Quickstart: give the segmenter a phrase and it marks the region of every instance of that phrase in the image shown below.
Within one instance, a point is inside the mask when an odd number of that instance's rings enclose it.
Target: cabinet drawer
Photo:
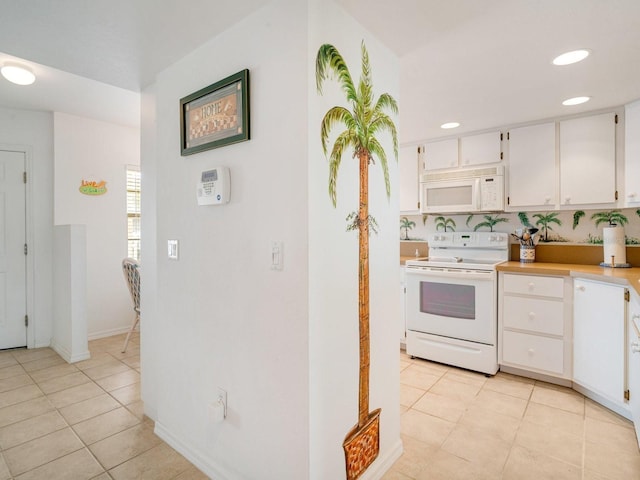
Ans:
[[[504,327],[520,329],[541,333],[562,336],[564,332],[563,309],[563,303],[560,301],[535,298],[530,298],[516,297],[505,295],[503,298],[503,319]]]
[[[563,298],[563,288],[564,280],[560,277],[552,277],[529,275],[524,275],[504,274],[503,281],[503,286],[504,292],[551,297],[558,298]]]
[[[560,374],[564,374],[564,363],[563,340],[532,335],[508,331],[503,331],[503,361],[506,363],[514,364]]]

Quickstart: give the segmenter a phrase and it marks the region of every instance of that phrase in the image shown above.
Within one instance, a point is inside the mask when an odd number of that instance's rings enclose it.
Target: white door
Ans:
[[[625,376],[625,319],[626,311],[623,286],[600,283],[582,279],[574,279],[574,343],[573,347],[574,357],[573,376],[574,382],[599,395],[606,401],[612,402],[604,405],[613,409],[617,407],[627,408],[624,404]]]
[[[560,205],[577,205],[615,203],[616,182],[615,141],[616,134],[615,113],[610,113],[568,120],[560,122]]]
[[[508,179],[508,206],[513,207],[524,207],[539,206],[547,208],[554,208],[557,202],[557,187],[556,156],[556,130],[555,123],[547,123],[539,125],[510,129],[508,139],[509,158]]]
[[[0,349],[26,346],[26,327],[25,323],[26,309],[26,257],[25,253],[26,235],[26,188],[23,178],[25,170],[25,154],[21,152],[0,151]]]
[[[496,311],[496,291],[495,272],[483,271],[455,272],[444,269],[428,272],[412,269],[406,269],[406,326],[408,330],[481,343],[495,346],[497,316]]]

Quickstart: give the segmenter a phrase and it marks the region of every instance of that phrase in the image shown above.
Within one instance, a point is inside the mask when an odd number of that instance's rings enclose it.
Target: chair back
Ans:
[[[136,313],[140,314],[140,281],[139,264],[134,258],[125,258],[122,263],[123,272],[126,280]]]

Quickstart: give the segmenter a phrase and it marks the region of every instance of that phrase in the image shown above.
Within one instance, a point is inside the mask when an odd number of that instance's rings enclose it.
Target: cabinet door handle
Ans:
[[[631,349],[632,353],[640,353],[640,343],[636,342],[632,342],[631,345]]]
[[[536,315],[535,316],[535,312],[529,312],[529,314],[528,315],[530,320],[534,320]]]
[[[528,349],[528,354],[531,355],[535,354],[535,349],[531,348]]]
[[[533,290],[535,286],[536,285],[532,282],[529,282],[528,285],[529,290]]]
[[[576,289],[577,291],[581,291],[582,292],[586,290],[585,286],[581,285],[579,286],[577,286]]]

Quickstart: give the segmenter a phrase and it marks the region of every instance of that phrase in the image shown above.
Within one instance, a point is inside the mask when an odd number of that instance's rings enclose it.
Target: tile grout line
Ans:
[[[10,448],[22,445],[31,441],[39,439],[44,437],[52,433],[63,430],[66,428],[69,428],[77,440],[81,443],[82,447],[78,449],[56,458],[35,467],[24,472],[20,473],[20,475],[27,473],[36,469],[65,457],[83,449],[86,449],[99,466],[102,468],[103,472],[102,472],[96,476],[92,477],[93,478],[99,477],[100,475],[107,474],[111,478],[112,478],[105,466],[101,463],[91,450],[88,444],[81,439],[72,426],[60,411],[60,409],[50,401],[49,394],[45,393],[42,389],[37,381],[33,378],[32,373],[47,369],[48,368],[54,368],[56,365],[49,367],[47,367],[29,372],[24,369],[24,364],[30,362],[22,362],[12,354],[12,356],[17,363],[21,366],[25,373],[30,379],[35,387],[39,390],[42,395],[50,404],[54,409],[54,410],[62,419],[66,426],[49,433],[31,439],[26,442],[16,445]],[[71,365],[75,368],[76,372],[71,373],[67,375],[71,375],[80,372],[89,379],[89,382],[85,382],[85,384],[92,383],[98,387],[102,392],[108,395],[116,401],[121,408],[123,408],[135,416],[135,414],[125,405],[116,398],[110,392],[106,390],[100,385],[94,379],[90,377],[81,369],[77,365],[68,363],[62,363],[58,365],[70,365]],[[105,351],[112,359],[124,365],[129,369],[133,371],[137,371],[122,361],[122,359],[117,358],[109,352]],[[145,453],[155,447],[154,446],[128,459],[111,468],[114,468],[132,459],[137,457],[143,453]],[[139,425],[144,425],[144,417],[143,419],[139,419],[139,423],[129,428],[133,428]],[[61,391],[65,390],[69,388],[73,388],[76,386],[72,386],[65,389],[59,390],[55,392],[51,392],[51,394],[57,393]],[[113,434],[104,438],[109,438],[121,432],[117,432]],[[18,423],[29,419],[25,419],[8,425],[7,426]],[[58,354],[54,353],[54,355],[50,355],[47,357],[54,357]],[[54,378],[62,378],[66,375],[62,375]],[[100,378],[100,379],[108,377],[112,375],[106,375],[106,376]],[[12,476],[11,479],[15,478],[11,471],[10,472]],[[73,405],[81,402],[76,402],[69,405]],[[4,449],[1,450],[4,458]],[[123,372],[119,372],[113,375],[116,375]],[[24,402],[17,402],[15,405]],[[37,361],[42,359],[32,360]],[[34,416],[29,418],[35,418]],[[8,464],[6,468],[9,468]],[[130,358],[128,357],[122,357],[125,358]],[[122,431],[129,430],[126,429]],[[123,386],[125,387],[129,385]]]

